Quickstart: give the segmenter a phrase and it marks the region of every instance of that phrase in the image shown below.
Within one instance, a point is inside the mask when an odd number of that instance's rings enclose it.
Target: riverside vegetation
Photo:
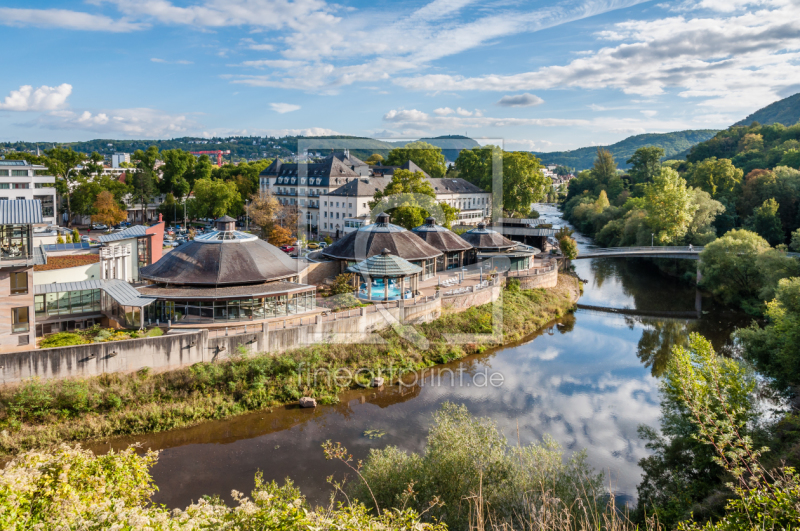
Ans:
[[[365,463],[354,463],[346,449],[329,441],[322,446],[327,458],[340,460],[355,476],[348,484],[329,479],[335,488],[328,507],[311,508],[289,480],[283,485],[264,483],[258,473],[250,498],[233,491],[234,507],[227,507],[218,497],[204,498],[182,510],[170,510],[149,501],[156,488],[148,471],[158,457],[154,451],[138,456],[133,448],[101,456],[65,444],[51,452],[28,451],[15,458],[0,473],[0,526],[8,530],[49,529],[146,529],[389,530],[553,531],[557,530],[652,531],[666,529],[655,513],[637,524],[631,521],[603,489],[603,477],[586,466],[582,452],[565,460],[561,448],[547,438],[542,444],[510,445],[490,419],[472,417],[464,406],[446,404],[436,413],[423,454],[406,453],[392,447],[371,451]],[[674,347],[662,390],[683,411],[698,444],[711,449],[711,461],[728,475],[727,486],[732,493],[721,516],[711,522],[689,518],[676,524],[678,530],[741,531],[756,529],[792,529],[800,522],[800,478],[791,467],[768,468],[761,463],[765,448],[757,449],[746,430],[750,410],[750,379],[740,362],[716,356],[707,340],[693,334],[688,348]]]
[[[419,346],[405,337],[407,329],[381,331],[386,344],[321,344],[276,355],[236,355],[222,362],[197,364],[183,369],[156,374],[144,370],[134,374],[107,374],[92,378],[55,381],[32,380],[13,388],[0,389],[0,450],[4,456],[57,443],[167,430],[296,401],[302,396],[315,397],[319,403],[335,403],[339,392],[346,389],[333,378],[299,379],[299,373],[325,369],[333,373],[338,369],[368,369],[374,373],[382,372],[390,381],[407,371],[413,371],[458,359],[496,345],[474,343],[463,345],[447,343],[444,333],[492,334],[493,306],[499,310],[501,305],[484,305],[459,313],[447,314],[435,321],[413,327],[429,344]],[[575,278],[562,275],[555,289],[520,290],[513,281],[502,292],[502,329],[504,341],[512,342],[531,334],[548,322],[565,314],[574,305],[580,286]],[[360,384],[368,385],[370,376],[362,374]]]

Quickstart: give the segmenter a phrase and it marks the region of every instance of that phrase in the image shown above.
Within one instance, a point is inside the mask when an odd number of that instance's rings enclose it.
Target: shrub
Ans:
[[[68,332],[62,332],[47,337],[41,340],[40,345],[39,343],[40,348],[50,348],[68,346],[92,343],[90,341],[80,334]]]

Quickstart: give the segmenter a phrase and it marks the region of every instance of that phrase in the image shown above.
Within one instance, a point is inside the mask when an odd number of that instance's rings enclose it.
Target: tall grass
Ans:
[[[298,372],[305,371],[365,368],[386,373],[390,368],[396,373],[417,370],[458,359],[488,347],[477,344],[460,345],[449,343],[444,335],[451,333],[488,333],[492,331],[492,305],[483,305],[460,313],[446,315],[436,321],[416,326],[417,330],[428,339],[428,346],[422,349],[390,330],[381,332],[386,344],[322,344],[277,355],[240,355],[222,362],[200,363],[183,369],[155,374],[145,370],[132,374],[105,374],[97,377],[56,381],[30,380],[18,386],[0,389],[0,456],[55,443],[161,431],[195,424],[204,420],[218,419],[292,402],[303,396],[312,396],[322,403],[335,403],[343,388],[333,379],[299,379]],[[563,315],[572,305],[575,282],[571,277],[563,277],[557,289],[504,292],[503,329],[506,341],[515,341],[533,332],[549,321]]]

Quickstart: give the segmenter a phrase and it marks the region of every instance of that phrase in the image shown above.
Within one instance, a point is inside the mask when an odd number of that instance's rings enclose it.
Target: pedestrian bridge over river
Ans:
[[[649,247],[626,247],[606,248],[586,249],[580,252],[576,259],[609,258],[665,258],[680,259],[699,260],[699,255],[704,248],[700,247],[676,246],[653,246]]]

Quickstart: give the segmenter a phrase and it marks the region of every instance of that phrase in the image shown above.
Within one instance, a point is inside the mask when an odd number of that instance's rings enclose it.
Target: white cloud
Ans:
[[[41,116],[37,121],[21,125],[44,127],[48,129],[71,130],[86,130],[98,133],[117,134],[129,137],[150,138],[162,138],[185,134],[190,130],[194,131],[199,130],[199,125],[191,119],[185,115],[171,115],[159,109],[145,108],[132,108],[97,111],[93,112],[86,110],[77,112],[71,111],[58,111]]]
[[[433,111],[433,113],[439,116],[445,116],[451,114],[452,114],[456,111],[448,107],[443,107],[445,108],[438,108]]]
[[[144,29],[148,25],[138,22],[133,22],[126,18],[115,20],[106,16],[61,9],[30,9],[0,8],[0,24],[8,26],[28,26],[87,31],[118,32],[129,32]]]
[[[238,65],[230,65],[233,66],[241,66],[259,68],[270,67],[268,68],[291,69],[298,68],[306,65],[307,63],[303,61],[285,60],[277,59],[279,60],[255,60],[245,61]]]
[[[171,61],[159,58],[151,58],[150,61],[155,63],[168,64],[176,64],[187,65],[194,64],[193,61],[185,60],[179,60]]]
[[[289,136],[301,136],[310,137],[323,136],[342,135],[343,133],[330,129],[317,127],[310,127],[308,128],[263,129],[258,128],[252,129],[220,129],[208,130],[203,133],[203,137],[238,136],[272,136],[276,137]]]
[[[528,93],[523,93],[523,94],[503,96],[497,103],[496,105],[512,107],[520,107],[535,106],[543,103],[543,99],[535,95]]]
[[[658,111],[652,110],[643,110],[639,112],[648,117],[653,117],[657,115],[658,113]]]
[[[507,139],[504,143],[504,148],[511,150],[518,150],[529,151],[546,149],[553,146],[553,142],[542,140],[518,139]],[[544,357],[539,359],[545,359]]]
[[[499,118],[482,116],[479,112],[472,112],[461,109],[460,113],[456,110],[457,116],[440,114],[433,116],[416,109],[397,109],[391,110],[384,115],[384,121],[421,130],[462,130],[466,127],[498,127],[521,126],[543,126],[550,127],[554,126],[589,125],[590,121],[577,119],[563,119],[549,118],[545,119],[531,118]]]
[[[287,103],[269,103],[271,109],[276,112],[282,114],[292,112],[300,109],[302,107],[299,105]]]
[[[43,85],[35,89],[30,85],[21,86],[19,90],[15,90],[10,93],[0,105],[0,110],[21,111],[52,111],[63,107],[72,91],[72,85],[65,83],[55,87],[51,87]]]
[[[601,37],[623,41],[618,46],[605,47],[589,56],[578,58],[563,66],[547,66],[534,71],[508,75],[490,75],[471,77],[443,74],[425,75],[395,79],[395,83],[408,89],[432,91],[495,90],[535,90],[574,87],[589,89],[612,88],[631,94],[654,96],[676,88],[682,97],[703,99],[703,104],[714,107],[733,109],[750,109],[778,99],[782,90],[800,83],[800,3],[786,0],[764,0],[764,8],[731,14],[694,15],[692,19],[683,15],[644,21],[628,21],[616,24],[611,31],[602,33]]]

